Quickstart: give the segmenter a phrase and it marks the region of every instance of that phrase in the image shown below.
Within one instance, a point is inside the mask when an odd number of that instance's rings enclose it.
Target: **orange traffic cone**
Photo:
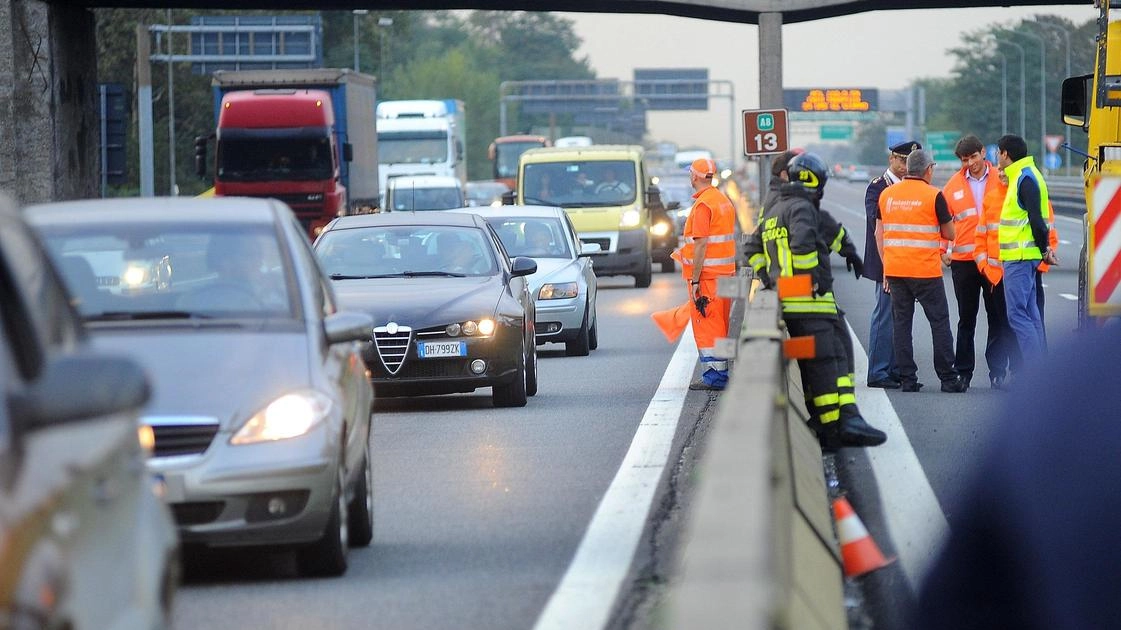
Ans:
[[[832,502],[837,534],[840,542],[845,577],[855,577],[865,574],[891,564],[896,558],[885,558],[846,498],[840,497]]]
[[[653,320],[670,343],[675,342],[682,333],[690,321],[691,303],[687,302],[675,308],[656,312],[650,314]]]

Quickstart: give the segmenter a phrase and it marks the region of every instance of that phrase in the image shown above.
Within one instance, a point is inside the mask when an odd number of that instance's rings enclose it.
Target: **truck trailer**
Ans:
[[[373,112],[376,99],[374,77],[345,69],[295,69],[291,70],[217,71],[212,80],[216,121],[216,152],[213,193],[218,196],[273,197],[288,204],[312,237],[334,217],[372,210],[379,205],[377,136]],[[201,177],[206,175],[206,137],[196,139],[196,169]]]
[[[384,199],[388,180],[395,177],[435,175],[456,177],[465,187],[467,179],[465,151],[466,131],[465,109],[462,101],[453,99],[438,100],[397,100],[378,103],[376,107],[380,164],[379,169],[380,180],[379,189]]]

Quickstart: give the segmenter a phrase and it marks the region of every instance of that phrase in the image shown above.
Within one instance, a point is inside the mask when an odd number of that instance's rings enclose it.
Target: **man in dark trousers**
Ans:
[[[906,173],[906,160],[911,151],[923,148],[918,142],[907,141],[890,146],[888,167],[882,175],[872,180],[867,187],[865,198],[866,220],[866,241],[863,264],[863,276],[873,280],[875,301],[871,318],[868,353],[868,368],[867,381],[869,386],[893,389],[900,387],[899,373],[894,356],[893,344],[891,300],[883,288],[883,264],[878,252],[875,234],[876,220],[879,213],[879,196],[886,188],[902,180]]]

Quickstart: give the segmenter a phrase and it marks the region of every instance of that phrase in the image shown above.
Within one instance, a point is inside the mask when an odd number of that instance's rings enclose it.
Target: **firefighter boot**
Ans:
[[[851,447],[857,447],[876,446],[882,444],[886,441],[886,434],[870,425],[857,412],[843,413],[839,423],[839,439],[842,446]]]

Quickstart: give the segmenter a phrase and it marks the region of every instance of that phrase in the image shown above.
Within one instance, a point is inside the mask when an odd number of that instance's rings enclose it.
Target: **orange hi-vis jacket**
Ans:
[[[967,177],[968,167],[963,167],[954,174],[943,188],[942,191],[954,221],[955,237],[951,250],[951,259],[958,261],[975,261],[979,253],[976,249],[976,231],[979,226],[983,199],[974,199],[972,188]],[[985,196],[996,187],[1002,187],[992,164],[986,161],[989,175],[985,183]]]
[[[700,277],[702,280],[735,275],[736,252],[735,233],[736,213],[734,205],[721,191],[714,187],[709,187],[694,195],[696,201],[686,221],[683,232],[685,244],[681,248],[680,255],[684,276],[687,281],[692,279],[693,268],[695,238],[707,237],[703,267]]]
[[[906,178],[900,182],[890,186],[881,193],[879,204],[883,226],[884,264],[884,275],[893,277],[924,278],[940,277],[942,273],[941,255],[942,247],[941,232],[934,203],[940,190],[920,179]]]
[[[999,227],[1000,217],[1008,187],[997,180],[997,185],[991,188],[987,186],[983,205],[983,216],[976,229],[976,261],[979,269],[994,286],[1003,279],[1003,269],[999,256]],[[1048,205],[1049,245],[1053,251],[1057,251],[1059,240],[1055,225],[1053,205],[1049,201]],[[1037,267],[1042,272],[1047,272],[1051,266],[1041,261]]]

